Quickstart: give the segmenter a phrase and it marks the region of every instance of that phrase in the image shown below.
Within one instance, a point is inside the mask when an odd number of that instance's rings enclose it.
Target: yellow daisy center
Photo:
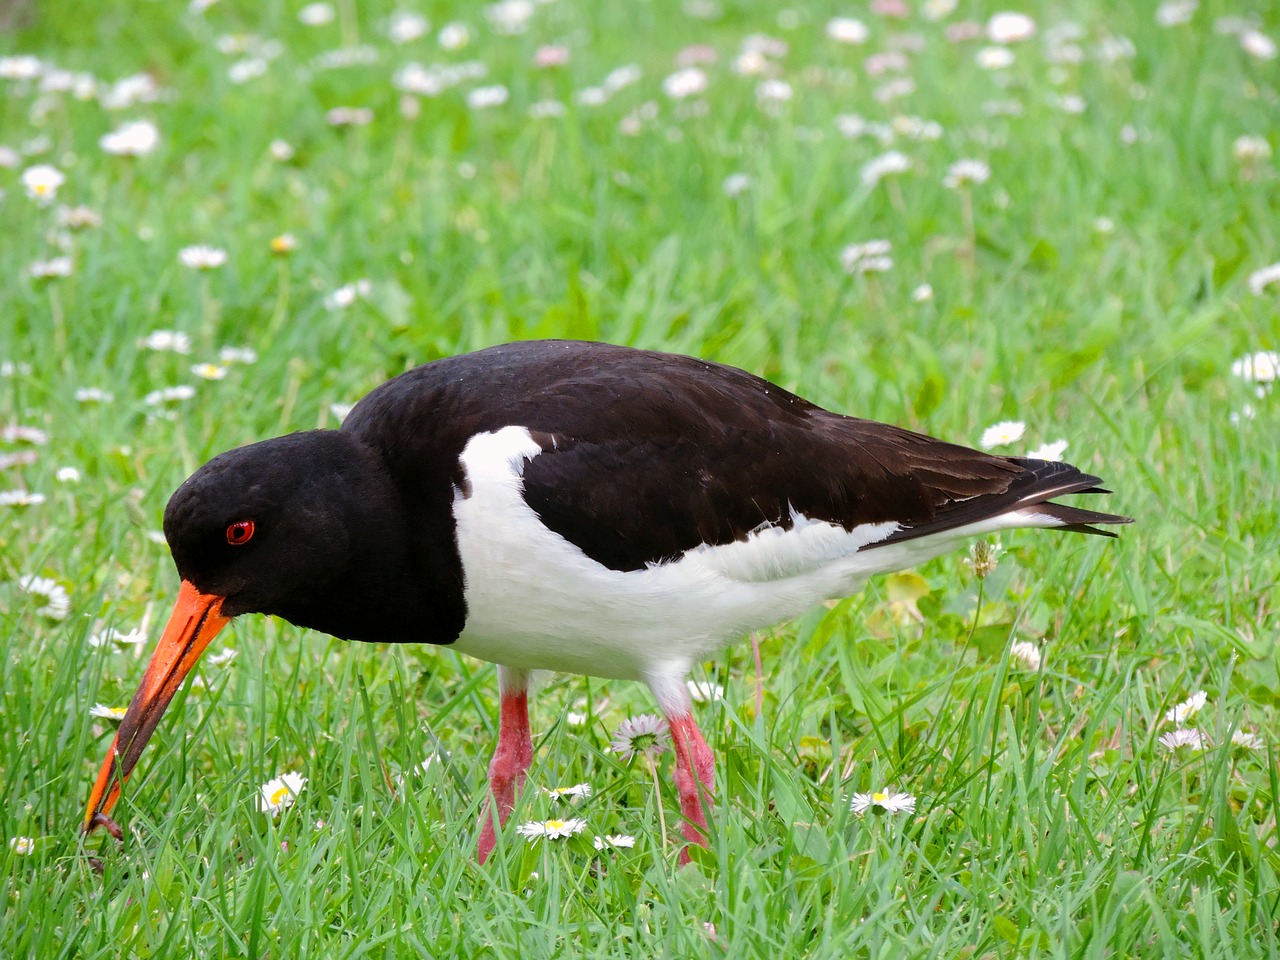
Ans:
[[[281,786],[271,793],[268,798],[269,803],[273,806],[277,806],[284,802],[286,798],[290,796],[291,792],[287,786]]]
[[[559,830],[565,828],[565,822],[561,820],[549,820],[545,822],[545,828],[552,830]]]
[[[873,801],[878,804],[882,804],[889,799],[889,794],[882,792],[874,792],[872,796]]]

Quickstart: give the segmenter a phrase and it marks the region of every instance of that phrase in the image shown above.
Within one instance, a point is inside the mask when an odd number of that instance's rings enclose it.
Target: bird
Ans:
[[[686,862],[691,844],[709,845],[707,811],[715,796],[714,757],[693,717],[688,672],[734,640],[856,591],[872,576],[917,565],[983,535],[1021,526],[1116,536],[1099,528],[1133,519],[1053,502],[1063,495],[1106,493],[1099,478],[1068,464],[978,451],[891,425],[832,412],[741,369],[687,356],[594,342],[545,340],[508,343],[423,364],[381,384],[356,404],[338,428],[301,431],[235,448],[212,458],[182,483],[168,501],[162,525],[180,580],[176,603],[90,793],[82,829],[121,831],[108,815],[166,708],[212,638],[234,617],[260,612],[352,642],[436,644],[497,665],[499,728],[477,840],[478,860],[488,859],[522,789],[534,754],[528,712],[531,674],[544,670],[647,683],[670,729]]]

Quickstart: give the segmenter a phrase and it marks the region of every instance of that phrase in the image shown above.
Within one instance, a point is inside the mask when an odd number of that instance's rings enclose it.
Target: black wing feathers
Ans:
[[[1094,490],[1098,481],[1068,465],[990,455],[880,423],[835,415],[742,370],[681,356],[592,343],[541,341],[502,346],[418,367],[375,390],[352,411],[343,427],[386,449],[392,468],[421,470],[424,460],[402,447],[430,444],[437,473],[462,486],[457,457],[474,434],[519,424],[534,432],[545,451],[527,463],[524,476],[525,499],[545,524],[605,566],[630,571],[673,558],[700,545],[738,541],[763,525],[791,526],[793,513],[845,526],[892,521],[904,527],[883,543],[928,535],[1065,494]],[[1090,533],[1086,524],[1124,522],[1121,518],[1056,505],[1038,510]]]

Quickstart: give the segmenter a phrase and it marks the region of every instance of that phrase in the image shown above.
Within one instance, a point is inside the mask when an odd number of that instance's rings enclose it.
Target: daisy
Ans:
[[[1020,421],[1002,421],[986,429],[983,433],[979,444],[984,450],[1017,442],[1025,432],[1025,423]]]
[[[56,221],[59,226],[74,230],[97,227],[102,224],[102,218],[97,212],[86,206],[78,206],[68,207],[64,206],[58,208],[55,214]]]
[[[143,120],[127,123],[100,138],[99,143],[102,150],[109,154],[121,156],[142,156],[153,152],[159,142],[159,133],[157,127],[149,121]]]
[[[843,248],[840,255],[842,266],[846,273],[862,273],[885,272],[892,268],[893,261],[890,255],[892,247],[889,240],[877,239],[858,244],[851,244]]]
[[[727,197],[737,197],[749,189],[751,185],[751,178],[748,174],[742,173],[736,173],[726,177],[722,185],[722,190]]]
[[[0,430],[0,441],[11,443],[19,443],[37,446],[45,445],[49,439],[46,432],[37,428],[25,426],[18,424],[12,424]]]
[[[642,76],[642,69],[637,65],[629,64],[614,69],[603,79],[602,88],[611,95],[638,82]]]
[[[592,794],[592,787],[584,782],[576,785],[550,788],[542,787],[542,792],[553,799],[565,799],[576,800],[580,798],[589,798]]]
[[[1268,36],[1257,30],[1251,29],[1240,33],[1239,38],[1241,48],[1250,55],[1258,59],[1269,60],[1276,58],[1278,52],[1276,42]]]
[[[874,186],[886,176],[905,172],[911,168],[912,164],[910,158],[898,151],[889,151],[867,162],[862,168],[860,175],[862,181],[865,185]]]
[[[44,503],[46,499],[43,494],[29,492],[25,490],[18,489],[7,491],[0,491],[0,507],[12,506],[17,507],[24,507],[38,505]]]
[[[637,754],[655,758],[666,750],[670,741],[670,734],[668,724],[663,718],[653,714],[642,714],[623,721],[612,738],[610,746],[623,760],[627,760]]]
[[[1025,669],[1031,672],[1038,672],[1042,664],[1042,654],[1038,644],[1026,641],[1016,641],[1010,648],[1011,659],[1015,660]]]
[[[710,682],[689,680],[685,682],[692,700],[699,703],[722,701],[724,697],[724,686]]]
[[[596,850],[601,851],[608,849],[629,848],[634,848],[635,844],[635,837],[630,835],[607,835],[603,836],[594,836],[593,845]]]
[[[571,818],[566,820],[556,819],[551,819],[544,821],[532,821],[521,824],[516,828],[518,833],[533,842],[542,837],[551,840],[570,837],[582,832],[586,826],[586,820],[579,818]]]
[[[468,106],[475,110],[485,109],[505,104],[509,99],[509,90],[505,85],[498,84],[478,87],[468,93],[466,100]]]
[[[1008,68],[1016,61],[1013,52],[1003,47],[984,47],[978,51],[975,57],[975,61],[980,68],[987,70],[995,70]]]
[[[564,116],[567,112],[565,105],[559,101],[551,99],[534,101],[528,108],[528,116],[533,119],[544,119]]]
[[[783,80],[777,79],[768,79],[758,84],[756,90],[757,99],[764,102],[786,102],[791,100],[793,96],[793,90],[790,84]]]
[[[227,367],[218,364],[210,363],[201,363],[190,367],[193,374],[205,380],[216,381],[224,379],[227,375]]]
[[[43,204],[50,203],[55,197],[58,189],[65,181],[65,176],[55,167],[45,164],[40,164],[28,168],[21,174],[21,181],[29,196]]]
[[[73,270],[73,262],[70,256],[61,256],[45,261],[35,261],[29,267],[29,275],[35,279],[46,279],[70,276]]]
[[[298,795],[304,788],[307,782],[306,778],[295,772],[288,772],[261,786],[257,801],[258,811],[276,816],[282,811],[293,805]]]
[[[411,42],[425,36],[430,27],[429,21],[420,14],[410,11],[398,11],[393,13],[388,20],[386,30],[388,38],[392,43],[399,45]]]
[[[1207,701],[1207,693],[1201,689],[1186,700],[1176,705],[1166,712],[1164,719],[1168,722],[1180,725],[1192,717],[1204,707]]]
[[[469,44],[471,37],[469,28],[464,24],[457,22],[453,22],[442,27],[438,36],[438,42],[441,48],[447,50],[455,50],[463,48]]]
[[[951,164],[943,181],[944,186],[951,189],[959,189],[984,183],[990,178],[990,170],[989,165],[980,160],[972,159],[963,159]]]
[[[912,302],[921,303],[931,301],[934,295],[934,291],[930,283],[922,283],[913,289],[911,296]]]
[[[267,72],[268,64],[266,60],[260,57],[251,57],[237,61],[230,66],[227,72],[229,80],[237,85],[246,83],[250,80],[263,75]]]
[[[1024,14],[1016,12],[1000,12],[990,18],[986,26],[986,33],[989,40],[994,43],[1007,44],[1027,40],[1035,34],[1036,27],[1033,19]]]
[[[55,478],[58,482],[67,483],[74,483],[78,482],[82,479],[80,471],[76,468],[72,466],[59,467],[55,474]]]
[[[1193,729],[1177,729],[1161,736],[1158,742],[1167,749],[1174,750],[1184,747],[1197,751],[1204,749],[1206,742],[1204,735],[1200,731]]]
[[[295,156],[295,150],[288,142],[281,139],[273,139],[267,148],[273,159],[279,162],[286,162]]]
[[[37,57],[30,55],[16,55],[0,57],[0,78],[16,80],[31,80],[39,77],[44,68],[42,63]]]
[[[1034,459],[1050,461],[1060,461],[1069,443],[1064,438],[1053,442],[1046,443],[1028,452],[1025,456],[1030,459]]]
[[[1158,25],[1167,28],[1187,23],[1192,20],[1198,7],[1198,0],[1167,0],[1156,9],[1155,18]]]
[[[529,0],[502,0],[485,8],[484,13],[496,33],[508,35],[517,35],[526,32],[528,24],[534,13],[534,4]]]
[[[34,838],[23,836],[17,836],[9,839],[9,846],[16,856],[27,856],[33,854],[35,847],[35,842]]]
[[[24,591],[44,600],[45,604],[35,610],[35,614],[57,621],[65,620],[70,613],[70,598],[66,590],[53,579],[24,574],[18,581],[18,586]]]
[[[687,67],[670,75],[663,80],[662,87],[667,96],[676,100],[689,98],[705,91],[709,83],[706,73],[697,67]]]
[[[219,667],[228,665],[235,660],[238,655],[238,651],[233,648],[225,648],[218,653],[206,657],[205,660],[210,666]]]
[[[1270,144],[1264,137],[1253,135],[1243,135],[1236,138],[1233,144],[1233,153],[1237,161],[1243,164],[1253,164],[1269,158],[1272,152]]]
[[[299,22],[306,26],[316,27],[327,25],[335,19],[335,12],[332,4],[321,2],[314,2],[304,6],[299,10],[297,15]]]
[[[219,353],[219,359],[222,364],[227,365],[235,363],[251,364],[257,362],[258,354],[252,348],[246,347],[227,346],[222,348]]]
[[[1275,351],[1260,351],[1244,356],[1234,361],[1231,368],[1234,375],[1248,382],[1269,383],[1277,379],[1277,374],[1280,369],[1280,354]]]
[[[829,20],[826,26],[826,34],[828,38],[839,43],[854,44],[861,44],[866,42],[869,36],[869,31],[865,24],[857,19],[845,17],[838,17]]]
[[[169,403],[176,403],[190,399],[195,396],[195,388],[189,385],[177,385],[152,391],[144,397],[144,403],[150,406],[162,406]]]
[[[370,124],[373,119],[373,112],[370,108],[341,106],[333,108],[326,113],[326,122],[333,126],[362,126]]]
[[[98,703],[89,709],[89,715],[94,718],[103,719],[118,723],[123,719],[127,711],[127,707],[114,707]]]
[[[15,452],[5,453],[0,453],[0,470],[5,470],[20,466],[29,466],[34,464],[38,458],[36,451],[26,450],[20,450]]]
[[[372,291],[372,283],[367,279],[361,278],[334,291],[324,301],[325,307],[330,310],[344,309],[350,306],[359,298],[367,298]]]
[[[226,250],[206,245],[193,245],[181,249],[178,254],[178,258],[181,264],[189,268],[199,270],[211,270],[221,267],[227,262],[228,256]]]
[[[123,646],[134,646],[146,641],[147,635],[145,629],[141,628],[125,632],[116,627],[111,626],[99,633],[95,633],[88,635],[87,642],[91,647],[98,648],[112,643]]]
[[[155,351],[166,351],[181,354],[189,354],[192,346],[191,338],[187,334],[168,330],[154,330],[139,342],[139,346]]]
[[[1232,744],[1245,750],[1261,750],[1264,746],[1264,741],[1258,734],[1240,729],[1238,729],[1233,732],[1231,739]]]
[[[904,793],[872,792],[874,793],[855,793],[850,800],[850,810],[856,814],[863,814],[869,811],[877,813],[911,813],[915,811],[916,798],[910,794]]]

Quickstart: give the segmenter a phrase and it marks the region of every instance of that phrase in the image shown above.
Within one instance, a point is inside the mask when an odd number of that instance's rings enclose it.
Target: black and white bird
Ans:
[[[857,590],[869,577],[927,561],[976,536],[1017,527],[1045,527],[1089,533],[1130,519],[1051,502],[1056,496],[1101,492],[1098,479],[1067,464],[987,454],[885,424],[834,414],[740,369],[682,356],[587,342],[545,341],[508,344],[427,364],[382,384],[357,404],[339,429],[300,432],[231,450],[210,460],[176,490],[165,511],[164,530],[182,581],[176,606],[92,790],[83,827],[115,826],[107,815],[177,688],[217,631],[238,614],[265,613],[351,641],[436,643],[497,664],[501,701],[498,745],[490,767],[490,799],[480,824],[479,858],[488,857],[533,758],[527,702],[531,671],[546,670],[643,681],[649,686],[671,728],[685,837],[706,844],[704,797],[714,794],[713,757],[691,714],[687,674],[728,642]]]

